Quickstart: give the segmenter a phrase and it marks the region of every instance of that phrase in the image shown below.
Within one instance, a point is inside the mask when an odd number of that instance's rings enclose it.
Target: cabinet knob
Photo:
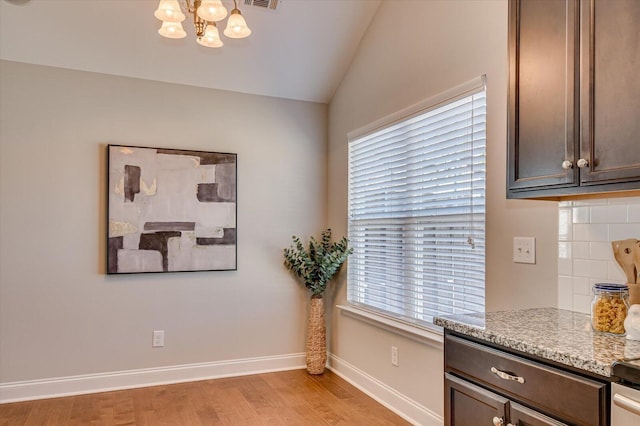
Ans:
[[[589,161],[585,159],[579,159],[577,163],[577,165],[579,168],[583,168],[588,166],[589,165]]]
[[[569,169],[573,168],[573,163],[570,161],[568,160],[564,160],[562,164],[562,168],[566,170]]]
[[[504,424],[504,420],[501,418],[496,416],[496,417],[493,418],[493,424],[496,426],[500,426]]]

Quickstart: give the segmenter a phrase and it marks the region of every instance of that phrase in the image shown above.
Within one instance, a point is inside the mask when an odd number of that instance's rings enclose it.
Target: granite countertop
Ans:
[[[606,377],[612,377],[612,365],[616,360],[640,357],[640,341],[632,341],[625,338],[594,333],[591,329],[589,315],[555,308],[535,308],[522,310],[443,316],[434,318],[434,324],[455,332],[488,342],[570,366]]]

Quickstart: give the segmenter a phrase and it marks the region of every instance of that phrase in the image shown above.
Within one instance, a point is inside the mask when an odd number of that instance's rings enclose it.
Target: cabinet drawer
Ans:
[[[445,345],[445,371],[449,372],[491,389],[526,405],[533,406],[542,411],[571,423],[582,425],[605,425],[607,417],[607,384],[602,383],[512,355],[449,335],[447,335]],[[521,380],[509,379],[505,374]]]

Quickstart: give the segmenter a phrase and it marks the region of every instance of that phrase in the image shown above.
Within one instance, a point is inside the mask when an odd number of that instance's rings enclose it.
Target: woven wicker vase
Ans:
[[[324,310],[324,299],[320,296],[312,296],[311,300],[309,320],[308,324],[306,350],[306,360],[307,370],[309,374],[323,374],[327,360],[326,341],[326,332]]]

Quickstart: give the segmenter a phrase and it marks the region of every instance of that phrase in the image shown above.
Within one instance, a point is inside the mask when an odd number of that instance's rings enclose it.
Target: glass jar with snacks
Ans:
[[[594,331],[612,335],[621,336],[625,335],[624,323],[629,307],[629,294],[628,287],[622,284],[598,283],[593,286],[594,296],[591,305],[591,324]]]

